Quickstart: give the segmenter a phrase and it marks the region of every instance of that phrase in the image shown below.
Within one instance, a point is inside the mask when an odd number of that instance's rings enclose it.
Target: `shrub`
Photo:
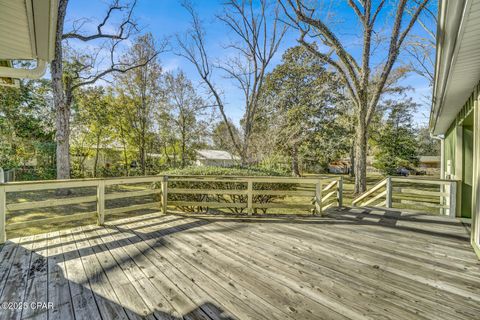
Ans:
[[[243,177],[254,176],[286,176],[285,172],[270,169],[258,168],[241,168],[237,167],[233,168],[211,167],[189,167],[181,169],[175,169],[162,172],[161,174],[167,175],[184,176],[220,176],[224,177],[233,176],[239,176]],[[169,180],[169,188],[201,189],[218,190],[246,190],[248,185],[244,182],[233,182],[224,181],[220,182],[214,181],[177,181]],[[203,202],[207,201],[214,202],[237,203],[247,203],[247,195],[219,194],[208,195],[204,194],[169,194],[169,201],[176,201]],[[254,190],[267,190],[271,189],[278,190],[290,190],[293,188],[292,184],[282,183],[254,183]],[[254,195],[252,199],[254,203],[269,203],[277,199],[283,198],[283,196],[263,195]],[[178,209],[188,212],[207,212],[211,209],[207,206],[179,206]],[[245,213],[246,208],[227,208],[230,212],[238,214]],[[266,209],[254,209],[255,213],[261,212],[266,213]]]

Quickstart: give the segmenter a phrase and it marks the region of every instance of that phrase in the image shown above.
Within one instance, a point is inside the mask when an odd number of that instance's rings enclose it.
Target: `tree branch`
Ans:
[[[62,34],[62,39],[77,39],[85,42],[97,39],[104,39],[123,40],[127,39],[130,35],[132,29],[137,29],[137,24],[132,18],[133,11],[136,5],[136,0],[129,6],[124,6],[120,4],[119,0],[115,0],[109,7],[106,14],[104,18],[97,26],[97,33],[89,35],[83,35],[78,32],[78,28],[73,28],[75,29],[70,32]],[[103,29],[109,22],[115,12],[121,12],[128,9],[128,11],[122,22],[119,25],[117,33],[104,33]]]

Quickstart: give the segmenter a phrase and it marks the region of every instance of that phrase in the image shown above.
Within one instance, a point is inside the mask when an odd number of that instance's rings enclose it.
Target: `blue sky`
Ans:
[[[181,5],[179,0],[138,0],[135,16],[143,32],[151,32],[159,43],[165,38],[169,38],[174,48],[174,36],[177,32],[181,34],[189,29],[190,17]],[[214,61],[220,59],[229,53],[224,47],[233,37],[225,25],[214,17],[222,12],[222,1],[212,0],[194,0],[193,2],[202,20],[206,32],[207,50]],[[329,12],[335,22],[332,26],[348,46],[350,51],[355,54],[359,52],[361,47],[356,34],[360,29],[358,25],[349,21],[355,21],[352,9],[341,0],[324,1],[328,5],[322,10]],[[106,10],[109,0],[70,0],[67,14],[66,31],[73,21],[81,17],[92,20],[85,25],[86,30],[93,28]],[[233,81],[226,79],[220,70],[215,70],[214,80],[224,93],[228,116],[238,123],[243,114],[243,97]],[[429,94],[431,89],[425,79],[413,73],[403,80],[400,84],[414,88],[407,93],[421,105],[415,117],[417,124],[427,124],[430,105],[424,97]],[[164,70],[170,71],[183,70],[192,81],[199,84],[199,79],[195,70],[189,62],[174,53],[175,48],[162,54],[160,58]],[[280,49],[270,67],[272,68],[281,61],[281,54],[288,48],[297,44],[298,31],[290,30],[285,37]],[[385,22],[385,28],[388,28],[388,22],[391,18],[387,12],[381,17],[380,22]],[[379,48],[379,57],[384,57],[383,48]],[[417,26],[416,31],[422,32]]]

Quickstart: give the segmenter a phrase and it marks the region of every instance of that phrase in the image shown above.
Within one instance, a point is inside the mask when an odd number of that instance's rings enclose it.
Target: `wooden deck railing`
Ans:
[[[387,177],[378,183],[373,187],[352,201],[352,206],[365,206],[395,208],[403,208],[414,209],[451,216],[455,218],[457,209],[456,202],[458,181],[454,180],[428,179],[420,178]]]
[[[117,214],[136,210],[151,209],[157,209],[163,213],[167,212],[168,207],[211,208],[234,208],[234,212],[252,214],[274,208],[311,209],[313,214],[320,214],[329,207],[342,205],[343,178],[300,178],[278,177],[188,176],[147,176],[145,177],[131,177],[104,179],[85,179],[0,183],[0,243],[6,242],[6,231],[74,221],[96,219],[98,224],[103,225],[106,215]],[[74,213],[65,215],[18,222],[7,222],[7,214],[22,210],[27,210],[71,205],[96,204],[96,211]],[[73,190],[77,188],[96,188],[96,194],[77,196],[63,196],[59,198],[20,202],[10,201],[10,193],[29,193],[44,190],[53,190],[64,189]],[[152,195],[159,195],[153,202],[138,204],[128,204],[107,209],[105,201],[117,200]],[[149,186],[140,190],[128,191],[111,190],[107,192],[108,188],[133,184],[148,184]],[[290,196],[306,197],[305,203],[291,202],[282,198]],[[194,200],[174,199],[180,195],[194,196]],[[235,197],[226,198],[227,194]]]

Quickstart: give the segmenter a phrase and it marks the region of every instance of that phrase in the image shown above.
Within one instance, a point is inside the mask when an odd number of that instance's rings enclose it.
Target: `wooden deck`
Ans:
[[[330,211],[328,217],[243,219],[224,217],[198,217],[151,214],[114,222],[102,227],[92,226],[10,240],[0,249],[0,319],[193,319],[446,319],[480,319],[480,265],[468,242],[468,235],[463,225],[452,220],[424,215],[354,209]],[[21,309],[13,304],[24,301]]]

